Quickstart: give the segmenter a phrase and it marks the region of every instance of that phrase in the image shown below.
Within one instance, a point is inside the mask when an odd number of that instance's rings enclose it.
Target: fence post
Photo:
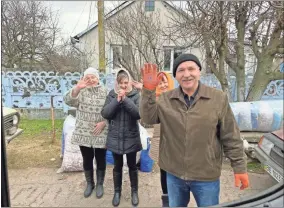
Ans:
[[[12,105],[12,97],[13,89],[11,83],[11,79],[8,77],[4,75],[4,77],[2,74],[2,91],[4,91],[4,99],[5,101],[3,105],[6,107],[10,107],[10,108],[14,107]]]
[[[64,97],[64,95],[65,95],[67,91],[67,86],[66,88],[67,82],[66,78],[65,80],[63,76],[60,76],[60,81],[62,97]],[[68,107],[65,103],[63,98],[63,106],[62,104],[63,108],[63,112],[66,113],[68,112]]]
[[[51,105],[51,113],[52,127],[53,136],[52,137],[52,143],[56,142],[55,141],[55,122],[54,107],[53,103],[54,99],[54,95],[51,95],[50,99]]]

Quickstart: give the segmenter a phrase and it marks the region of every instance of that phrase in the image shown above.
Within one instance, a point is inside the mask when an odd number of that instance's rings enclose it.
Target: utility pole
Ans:
[[[105,40],[104,23],[104,2],[103,0],[99,0],[98,2],[97,0],[98,16],[98,28],[99,50],[99,71],[103,73],[105,73]]]

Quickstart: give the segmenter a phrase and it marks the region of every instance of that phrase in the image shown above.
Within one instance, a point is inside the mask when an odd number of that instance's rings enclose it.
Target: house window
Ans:
[[[173,50],[174,56],[174,60],[180,55],[182,54],[183,50],[178,48],[176,48]]]
[[[172,49],[164,49],[164,66],[163,70],[166,71],[171,71],[171,59]]]
[[[146,13],[148,11],[154,11],[155,9],[155,1],[153,0],[147,0],[149,1],[145,1],[145,9]]]
[[[130,45],[123,45],[122,48],[122,52],[123,56],[122,56],[124,61],[127,61],[130,65],[132,61],[132,55],[131,57],[132,51],[131,51],[132,49]]]
[[[131,46],[127,45],[113,45],[111,46],[112,52],[112,69],[117,68],[119,68],[123,66],[124,65],[131,65],[132,60],[131,55]]]
[[[119,68],[120,66],[120,60],[119,60],[121,56],[121,47],[119,46],[113,46],[112,49],[113,54],[112,57],[113,63],[113,67],[111,68]]]
[[[183,53],[183,49],[179,48],[170,47],[166,47],[163,49],[164,57],[164,64],[163,71],[172,72],[173,67],[173,63],[176,58],[181,54]]]

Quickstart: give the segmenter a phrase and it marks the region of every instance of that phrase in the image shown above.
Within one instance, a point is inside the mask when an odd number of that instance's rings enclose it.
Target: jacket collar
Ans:
[[[210,93],[209,92],[208,87],[200,82],[199,83],[199,89],[195,97],[197,98],[195,99],[199,99],[201,97],[210,99],[211,97]],[[184,93],[182,91],[181,87],[179,87],[175,89],[174,88],[173,92],[170,97],[172,99],[177,99],[184,100]]]

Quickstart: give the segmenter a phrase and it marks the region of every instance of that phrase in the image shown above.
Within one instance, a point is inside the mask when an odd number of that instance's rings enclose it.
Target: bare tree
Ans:
[[[1,15],[2,19],[2,65],[9,68],[20,67],[25,67],[34,68],[38,66],[45,57],[53,53],[56,49],[56,40],[59,34],[60,30],[58,26],[58,13],[53,12],[41,2],[37,1],[22,1],[18,2],[10,1],[2,1],[2,11]]]
[[[235,72],[237,80],[237,101],[252,100],[256,100],[260,99],[268,83],[272,80],[279,79],[281,75],[279,71],[274,71],[275,68],[272,69],[272,63],[276,54],[282,50],[281,43],[283,44],[283,9],[280,13],[280,8],[271,5],[267,2],[252,2],[210,1],[212,2],[187,1],[185,5],[181,10],[181,15],[173,16],[173,26],[182,31],[178,34],[183,35],[199,37],[200,45],[205,51],[207,62],[213,72],[221,83],[223,89],[230,98],[228,87],[227,72],[225,69],[225,63]],[[257,60],[257,68],[247,99],[245,95],[246,76],[245,69],[245,44],[254,50]],[[256,39],[261,36],[263,40],[257,43]],[[264,72],[272,74],[266,77]],[[250,26],[254,29],[249,30]]]
[[[250,31],[250,39],[252,44],[252,48],[257,59],[257,69],[250,87],[247,98],[248,101],[255,100],[259,100],[263,94],[269,82],[275,80],[279,79],[283,79],[283,73],[281,73],[279,69],[279,65],[274,63],[278,55],[283,57],[284,51],[284,15],[283,8],[275,6],[275,4],[264,2],[259,9],[257,18],[255,18],[251,25]]]
[[[236,2],[232,3],[232,22],[233,23],[229,22],[230,31],[228,33],[228,38],[235,41],[227,42],[225,48],[226,52],[225,53],[225,58],[226,62],[235,73],[236,74],[237,88],[237,101],[244,101],[245,99],[246,80],[245,65],[246,61],[245,56],[245,49],[247,26],[250,17],[253,9],[255,7],[255,3],[247,1],[245,2]],[[236,60],[232,59],[234,53],[236,58]],[[229,46],[232,45],[232,47]]]
[[[69,40],[60,39],[62,40],[59,44],[58,42],[57,50],[50,53],[46,56],[44,58],[41,63],[42,64],[42,68],[46,70],[47,71],[53,71],[62,73],[67,72],[78,72],[82,70],[82,67],[86,68],[83,63],[84,59],[82,59],[82,54],[71,45]]]
[[[151,62],[157,64],[161,69],[163,62],[162,52],[163,48],[163,42],[165,41],[165,37],[163,35],[162,27],[160,20],[160,15],[158,12],[152,13],[153,12],[148,13],[144,11],[143,6],[143,2],[137,2],[127,8],[127,12],[121,12],[106,21],[106,34],[111,45],[113,46],[118,45],[121,49],[113,51],[118,59],[113,61],[118,61],[121,66],[129,70],[131,74],[135,79],[139,79],[141,66],[146,62]]]
[[[228,23],[230,18],[231,2],[217,1],[208,2],[208,1],[203,2],[197,1],[186,1],[182,8],[179,8],[179,6],[173,5],[180,12],[176,13],[175,11],[171,12],[171,23],[168,30],[175,32],[170,36],[176,40],[185,40],[186,47],[192,43],[197,43],[200,48],[204,50],[206,58],[206,61],[210,69],[215,75],[221,84],[223,91],[227,93],[229,100],[231,97],[225,69],[226,51],[228,40]]]

